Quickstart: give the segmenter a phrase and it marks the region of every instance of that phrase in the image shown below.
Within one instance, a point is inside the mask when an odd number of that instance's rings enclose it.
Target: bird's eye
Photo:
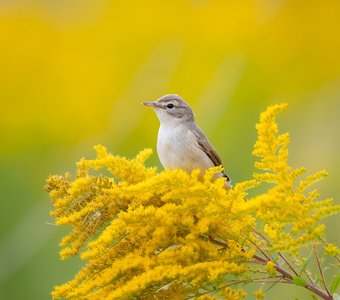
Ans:
[[[167,103],[167,108],[171,109],[174,108],[174,104],[170,103],[168,105]]]

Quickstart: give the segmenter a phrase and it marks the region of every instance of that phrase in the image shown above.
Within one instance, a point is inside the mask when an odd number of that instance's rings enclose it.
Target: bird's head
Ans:
[[[155,111],[162,125],[163,124],[178,124],[184,122],[190,121],[194,121],[194,115],[189,105],[179,96],[175,94],[171,94],[163,96],[154,102],[143,102],[144,105],[152,107]]]

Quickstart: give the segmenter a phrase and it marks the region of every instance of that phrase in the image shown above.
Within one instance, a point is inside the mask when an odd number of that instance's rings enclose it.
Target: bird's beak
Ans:
[[[155,108],[159,106],[154,102],[142,102],[143,105],[148,106]]]

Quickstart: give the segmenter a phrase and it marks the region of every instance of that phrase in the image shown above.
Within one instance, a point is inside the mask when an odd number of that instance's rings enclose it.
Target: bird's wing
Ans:
[[[216,150],[211,144],[201,129],[197,125],[192,128],[191,129],[194,134],[197,138],[197,143],[199,148],[208,156],[215,166],[218,166],[223,165],[222,161]],[[231,180],[229,176],[224,172],[223,171],[223,176],[226,177],[228,182],[232,181]]]

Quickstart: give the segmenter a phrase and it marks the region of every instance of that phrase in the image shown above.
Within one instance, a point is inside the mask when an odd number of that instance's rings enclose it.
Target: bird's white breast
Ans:
[[[180,168],[189,171],[196,169],[204,171],[214,165],[208,156],[199,148],[196,136],[185,126],[172,126],[161,124],[159,129],[157,147],[158,155],[163,166],[170,169]]]

